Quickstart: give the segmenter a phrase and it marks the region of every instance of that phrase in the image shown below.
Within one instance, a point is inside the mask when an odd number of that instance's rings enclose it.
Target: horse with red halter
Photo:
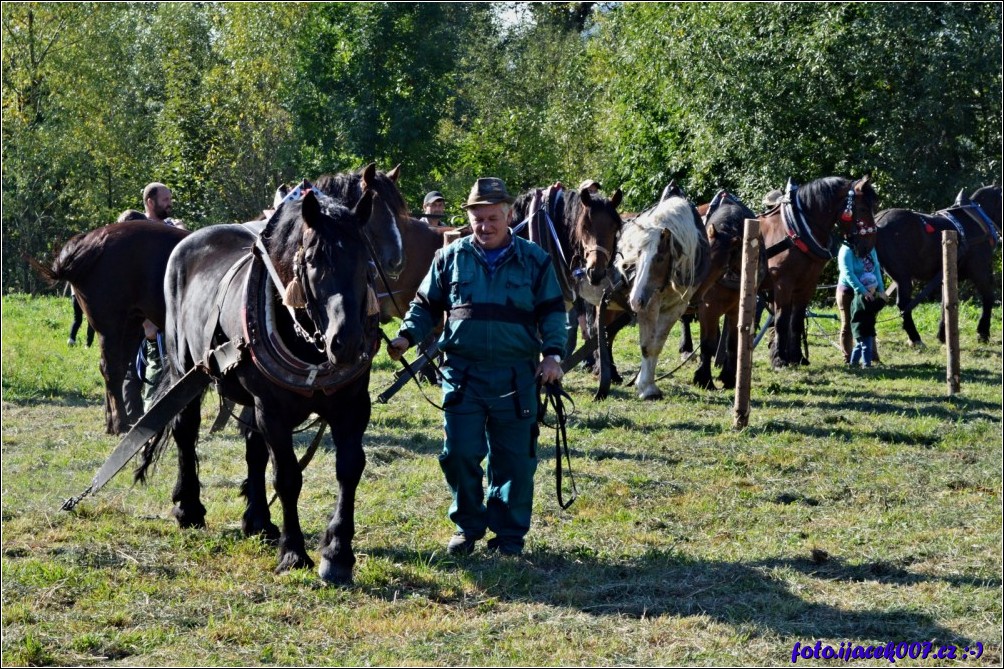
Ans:
[[[771,343],[771,360],[774,368],[809,363],[801,348],[805,327],[806,310],[814,295],[821,271],[832,255],[830,251],[830,236],[833,230],[849,241],[859,256],[868,253],[874,245],[876,229],[873,211],[878,198],[867,176],[856,180],[836,176],[818,179],[798,188],[790,182],[779,203],[760,216],[760,229],[767,258],[768,272],[767,282],[772,296],[775,335]]]
[[[977,327],[978,339],[985,344],[989,339],[991,318],[996,289],[993,266],[994,253],[1001,243],[1002,205],[1002,189],[997,184],[980,188],[967,199],[962,192],[952,207],[930,214],[901,209],[882,210],[876,217],[878,232],[876,248],[882,268],[897,284],[897,304],[903,319],[903,327],[915,347],[923,344],[912,318],[915,303],[912,298],[912,284],[915,279],[928,283],[927,293],[937,285],[942,275],[942,252],[941,231],[954,230],[958,232],[958,275],[960,280],[967,279],[974,284],[981,297],[982,311]],[[938,340],[944,342],[944,320],[939,323]]]

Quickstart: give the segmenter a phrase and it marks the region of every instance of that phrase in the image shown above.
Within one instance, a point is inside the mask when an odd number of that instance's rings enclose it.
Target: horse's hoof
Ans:
[[[343,586],[348,586],[353,584],[352,566],[338,565],[326,558],[322,558],[318,572],[319,576],[325,581],[334,585]]]
[[[304,553],[297,553],[293,551],[289,551],[282,555],[278,565],[275,570],[276,575],[294,569],[310,569],[314,567],[313,561]]]
[[[260,536],[266,543],[273,544],[277,543],[281,535],[279,528],[273,522],[269,521],[265,523],[248,523],[242,522],[242,532],[245,537],[249,538],[251,537]]]
[[[916,340],[910,342],[910,347],[918,350],[922,350],[926,349],[926,345],[924,344],[922,340]]]
[[[988,344],[990,340],[988,335],[984,335],[980,334],[979,336],[978,334],[978,343],[983,344]]]
[[[194,528],[203,530],[206,526],[205,516],[207,512],[200,502],[197,506],[191,509],[184,509],[177,505],[172,509],[172,514],[176,519],[180,528],[185,529]]]
[[[643,400],[661,400],[664,396],[662,392],[657,389],[650,391],[644,391],[639,394],[639,398]]]

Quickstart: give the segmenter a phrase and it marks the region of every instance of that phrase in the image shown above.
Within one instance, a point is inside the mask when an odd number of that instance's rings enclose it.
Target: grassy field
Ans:
[[[592,401],[593,379],[578,371],[565,378],[577,406],[568,427],[580,497],[568,512],[559,510],[554,491],[552,431],[541,442],[533,527],[522,559],[477,553],[461,560],[446,555],[448,494],[435,456],[441,447],[441,416],[411,384],[387,405],[375,405],[366,441],[368,462],[359,493],[356,582],[350,589],[326,587],[312,571],[274,575],[275,548],[240,536],[238,487],[245,473],[242,443],[233,428],[203,438],[200,451],[208,529],[181,532],[171,517],[172,457],[165,458],[149,486],[133,486],[125,473],[71,514],[58,510],[63,499],[82,491],[117,441],[103,434],[102,389],[95,349],[65,347],[71,312],[68,298],[3,297],[2,590],[2,664],[145,665],[790,665],[794,645],[933,641],[984,652],[965,661],[903,658],[898,665],[1002,664],[1002,345],[1000,308],[995,313],[991,344],[976,343],[974,307],[962,305],[962,392],[947,398],[943,351],[933,337],[936,306],[924,305],[917,315],[928,349],[910,350],[892,309],[879,315],[881,366],[871,370],[846,369],[834,344],[836,321],[823,318],[812,323],[810,367],[770,371],[764,346],[755,350],[753,402],[749,429],[731,430],[731,392],[703,392],[688,384],[694,362],[659,383],[667,399],[649,404],[635,400],[631,389],[617,387],[605,402]],[[334,455],[322,451],[305,473],[300,515],[312,555],[334,503]],[[628,373],[638,369],[637,330],[631,327],[618,342],[617,358]],[[395,367],[383,354],[374,366],[373,396],[389,384]],[[217,407],[212,394],[204,404],[204,427]],[[678,364],[674,353],[660,365],[663,373]],[[799,659],[799,664],[830,665],[836,660]],[[883,660],[855,660],[855,664],[889,665]]]

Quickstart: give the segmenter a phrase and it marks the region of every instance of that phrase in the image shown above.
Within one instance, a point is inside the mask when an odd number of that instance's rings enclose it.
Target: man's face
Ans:
[[[445,210],[445,204],[443,200],[436,200],[424,206],[424,213],[429,214],[433,214],[440,215],[444,214]]]
[[[475,239],[485,250],[492,250],[503,247],[508,241],[508,227],[511,216],[511,209],[502,203],[472,206],[468,210],[468,217],[472,227]]]
[[[148,213],[152,213],[157,219],[163,220],[170,217],[172,212],[172,194],[170,190],[165,188],[159,188],[155,198],[148,198],[147,202],[148,208]]]

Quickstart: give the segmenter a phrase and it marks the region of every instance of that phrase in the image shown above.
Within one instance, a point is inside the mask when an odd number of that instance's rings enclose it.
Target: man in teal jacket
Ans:
[[[447,545],[450,554],[470,554],[489,528],[497,535],[487,542],[488,549],[511,555],[521,554],[530,524],[536,456],[537,384],[561,380],[560,356],[565,346],[565,310],[562,295],[548,254],[536,245],[510,234],[513,200],[500,178],[483,178],[476,181],[464,206],[474,232],[438,253],[409,310],[397,337],[388,344],[388,353],[395,361],[412,345],[422,340],[447,316],[439,347],[447,357],[442,369],[445,439],[440,464],[454,498],[448,515],[458,529]],[[488,492],[486,505],[481,462],[487,457]]]

